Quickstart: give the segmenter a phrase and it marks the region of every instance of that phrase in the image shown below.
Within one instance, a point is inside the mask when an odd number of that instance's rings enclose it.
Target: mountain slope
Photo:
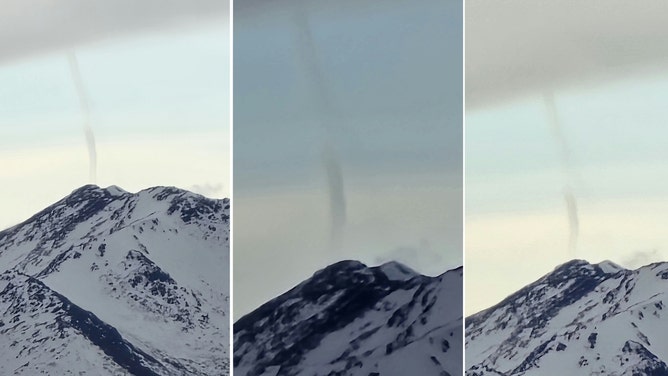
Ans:
[[[229,267],[229,201],[210,199],[172,187],[156,187],[132,194],[115,187],[104,189],[89,185],[81,188],[22,223],[0,233],[0,274],[0,308],[0,347],[9,349],[0,354],[0,374],[76,374],[83,372],[105,374],[170,375],[226,375],[229,371],[229,319],[228,315]]]
[[[455,269],[433,278],[420,275],[397,262],[370,268],[356,261],[342,261],[319,271],[311,278],[238,320],[234,326],[234,375],[248,376],[269,375],[372,375],[376,376],[409,375],[457,375],[462,373],[462,269]]]
[[[507,298],[497,305],[466,319],[466,374],[470,376],[495,375],[604,375],[612,376],[668,375],[668,338],[665,334],[668,318],[664,310],[668,297],[668,263],[653,264],[634,270],[627,270],[607,261],[594,265],[577,259],[560,266],[552,272]]]

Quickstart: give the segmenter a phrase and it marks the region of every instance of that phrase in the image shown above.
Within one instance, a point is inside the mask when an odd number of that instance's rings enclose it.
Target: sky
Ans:
[[[588,2],[571,1],[555,2],[520,0],[493,3],[482,0],[469,0],[466,9],[466,39],[465,206],[466,210],[465,229],[465,312],[472,314],[493,305],[567,261],[577,258],[594,263],[609,260],[631,269],[668,258],[668,239],[662,225],[668,220],[668,181],[664,174],[668,152],[663,141],[668,135],[665,124],[668,119],[664,98],[668,92],[668,71],[664,68],[668,57],[665,42],[668,31],[662,18],[667,4],[654,1],[629,2],[621,0],[606,1],[606,12]]]
[[[5,51],[0,59],[0,203],[0,227],[5,228],[18,223],[85,184],[94,182],[101,186],[117,185],[132,192],[158,185],[172,185],[214,197],[228,197],[230,192],[229,57],[229,33],[226,12],[206,17],[205,22],[178,22],[179,13],[157,12],[171,21],[165,24],[158,20],[147,20],[148,27],[135,28],[126,18],[133,18],[120,12],[117,17],[104,20],[109,27],[80,40],[75,31],[86,31],[87,20],[72,19],[62,35],[45,37],[51,44],[32,44],[30,36],[17,27],[16,36],[25,36],[27,47],[10,55]],[[93,180],[89,173],[89,158],[84,130],[85,113],[82,109],[67,55],[75,54],[88,103],[90,123],[96,141],[97,157],[97,176]],[[23,17],[14,3],[15,17]],[[50,31],[47,21],[42,32]]]
[[[663,142],[668,136],[668,113],[663,99],[668,91],[668,71],[664,74],[627,78],[584,88],[562,89],[554,92],[555,107],[560,120],[562,133],[570,151],[570,167],[564,172],[561,142],[551,129],[547,107],[542,96],[524,97],[505,103],[466,112],[466,309],[469,314],[488,307],[567,261],[575,258],[595,262],[610,260],[630,269],[668,258],[668,238],[663,225],[668,222],[668,180],[665,173],[668,150]],[[568,212],[564,197],[566,186],[577,199],[579,234],[576,250],[569,249],[570,230]]]
[[[437,275],[462,264],[462,100],[461,1],[421,1],[418,7],[413,1],[343,1],[334,6],[323,0],[289,2],[273,9],[267,1],[242,3],[235,9],[234,154],[234,302],[236,319],[312,275],[315,271],[341,259],[356,259],[373,266],[395,259],[424,274]]]

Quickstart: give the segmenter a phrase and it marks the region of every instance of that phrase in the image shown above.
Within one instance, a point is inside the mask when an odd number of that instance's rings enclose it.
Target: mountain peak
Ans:
[[[155,186],[143,189],[136,193],[132,193],[116,185],[111,185],[105,188],[103,188],[95,184],[86,184],[72,191],[66,198],[72,198],[96,196],[101,196],[120,197],[128,195],[147,193],[151,195],[156,199],[161,200],[169,196],[184,195],[202,197],[206,197],[199,194],[173,186]]]
[[[461,279],[427,278],[413,278],[421,275],[399,263],[392,261],[376,267],[369,267],[358,261],[345,260],[331,265],[317,272],[309,279],[238,320],[234,325],[235,375],[256,376],[279,373],[289,375],[344,375],[359,376],[397,374],[396,364],[403,364],[403,370],[411,369],[423,374],[445,375],[461,373]]]
[[[568,270],[579,269],[584,268],[591,269],[592,267],[592,263],[591,265],[588,261],[581,259],[574,259],[566,262],[554,268],[554,272]]]
[[[376,268],[385,274],[389,280],[398,281],[406,281],[422,275],[407,266],[398,262],[394,261],[390,261],[383,264],[377,267]]]
[[[621,271],[626,271],[628,270],[614,262],[610,260],[605,260],[597,264],[593,264],[585,260],[579,259],[573,259],[562,264],[558,266],[554,269],[554,272],[561,272],[579,270],[585,269],[586,270],[593,270],[597,269],[601,271],[606,274],[614,274]]]
[[[630,271],[608,260],[593,265],[584,260],[573,260],[559,266],[552,272],[518,291],[494,306],[467,318],[466,347],[467,375],[488,376],[501,374],[512,376],[528,376],[548,374],[582,374],[631,375],[668,374],[664,360],[668,357],[664,349],[668,346],[661,329],[665,326],[665,294],[668,275],[662,266],[657,264]]]
[[[316,273],[323,272],[340,272],[361,270],[366,269],[367,265],[359,261],[355,260],[342,260],[327,266]]]
[[[87,198],[93,196],[97,197],[105,195],[109,192],[95,184],[86,184],[72,191],[69,195],[64,198],[67,200],[77,200],[83,198]]]
[[[78,205],[82,203],[87,203],[98,209],[100,209],[112,201],[132,194],[114,185],[106,188],[102,188],[94,184],[87,184],[74,190],[68,195],[43,211],[51,211],[59,205],[64,204],[71,207]]]
[[[113,196],[122,196],[130,193],[128,192],[116,185],[112,185],[106,188],[107,193],[108,192]]]
[[[595,265],[599,268],[605,273],[608,274],[614,274],[621,271],[625,271],[628,270],[615,263],[609,260],[605,260]]]
[[[64,374],[68,372],[94,374],[227,375],[229,367],[227,348],[229,331],[228,280],[225,275],[229,261],[229,200],[210,199],[172,187],[158,187],[132,194],[114,185],[104,188],[90,184],[75,189],[68,195],[20,224],[0,233],[0,329],[10,345],[0,356],[0,374]]]

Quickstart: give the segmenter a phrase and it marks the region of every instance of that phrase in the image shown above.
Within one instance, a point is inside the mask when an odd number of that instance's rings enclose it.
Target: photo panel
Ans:
[[[462,193],[463,165],[462,154],[462,1],[438,0],[341,1],[301,0],[234,2],[234,357],[234,375],[351,375],[462,374]]]
[[[0,20],[0,302],[0,375],[228,375],[230,371],[230,143],[230,36],[228,1],[63,1],[55,2],[4,2]]]
[[[465,157],[466,161],[465,322],[465,367],[467,375],[653,375],[668,374],[664,306],[668,265],[664,263],[668,241],[661,224],[666,222],[666,180],[662,173],[668,153],[663,144],[667,114],[663,99],[668,91],[666,29],[664,19],[668,6],[658,2],[609,1],[604,4],[563,1],[552,2],[515,0],[502,2],[466,1]]]

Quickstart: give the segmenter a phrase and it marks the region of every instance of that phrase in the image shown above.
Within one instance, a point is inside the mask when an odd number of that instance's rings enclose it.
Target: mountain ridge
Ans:
[[[228,349],[229,307],[229,199],[212,199],[173,187],[155,187],[131,193],[114,186],[103,188],[93,185],[85,185],[20,223],[0,232],[0,275],[14,277],[0,291],[0,322],[13,324],[0,326],[0,337],[15,338],[7,345],[10,350],[0,357],[0,373],[31,374],[40,373],[73,374],[77,371],[99,374],[127,373],[141,375],[227,375],[229,371]],[[53,344],[50,356],[25,350],[34,347],[34,337]],[[59,304],[43,308],[39,299],[33,299],[32,292],[41,297],[50,296]],[[61,322],[75,323],[62,331],[58,329]],[[22,342],[24,349],[16,348]]]
[[[447,375],[461,373],[461,345],[462,313],[461,288],[462,268],[456,268],[435,277],[422,276],[395,261],[371,268],[358,261],[344,260],[328,266],[316,272],[313,276],[236,321],[234,325],[234,360],[235,374],[252,376],[267,375],[398,375],[406,371],[409,363],[415,373],[421,370],[427,374]]]
[[[558,375],[563,374],[584,375],[597,374],[613,376],[632,375],[668,375],[668,368],[664,360],[668,358],[668,342],[657,335],[668,319],[662,312],[668,284],[668,263],[653,263],[634,270],[626,269],[610,261],[592,264],[582,260],[572,260],[558,266],[552,271],[491,307],[466,318],[466,374],[470,376],[497,375]]]

